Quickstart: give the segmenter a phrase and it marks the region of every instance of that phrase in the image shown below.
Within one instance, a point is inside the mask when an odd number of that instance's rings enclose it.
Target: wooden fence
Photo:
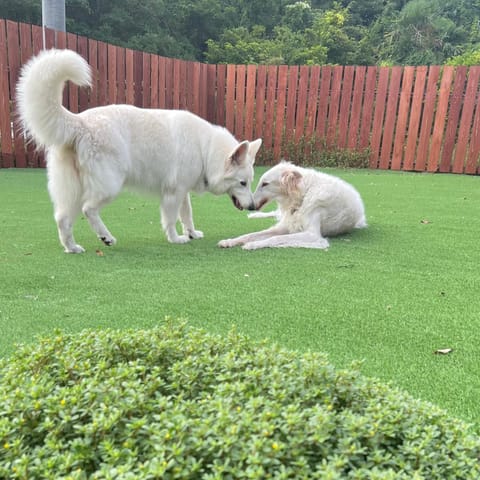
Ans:
[[[480,67],[421,66],[415,67],[214,65],[172,59],[119,47],[75,35],[45,30],[40,27],[0,19],[0,167],[43,167],[43,157],[24,141],[15,116],[15,87],[21,65],[42,48],[44,38],[46,47],[69,48],[78,52],[87,59],[94,72],[94,84],[90,91],[70,86],[65,90],[64,104],[75,113],[95,106],[116,103],[130,103],[141,107],[187,109],[214,123],[225,126],[239,139],[263,138],[262,157],[266,162],[275,161],[285,155],[288,145],[308,144],[318,149],[345,149],[369,152],[370,167],[385,169],[480,174],[480,107],[478,103],[480,76]],[[293,161],[302,163],[309,151],[305,147]]]

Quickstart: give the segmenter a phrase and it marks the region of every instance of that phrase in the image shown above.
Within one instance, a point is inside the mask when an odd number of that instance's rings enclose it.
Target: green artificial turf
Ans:
[[[103,217],[119,244],[110,248],[100,244],[84,219],[77,220],[76,240],[88,250],[84,255],[65,255],[58,241],[43,170],[0,170],[0,355],[12,354],[15,342],[31,342],[37,334],[50,334],[56,327],[70,332],[92,327],[148,327],[162,322],[166,316],[185,318],[193,325],[218,333],[226,333],[232,326],[256,339],[267,339],[293,349],[326,352],[337,367],[348,366],[353,360],[363,360],[362,372],[402,387],[415,396],[438,404],[457,416],[480,425],[480,297],[479,293],[480,177],[359,170],[327,170],[353,183],[364,197],[369,228],[331,241],[330,250],[268,249],[253,251],[216,248],[217,241],[271,225],[272,219],[246,219],[246,213],[235,210],[228,197],[194,196],[192,201],[196,226],[205,232],[205,238],[185,245],[169,245],[159,226],[158,200],[126,193],[104,210]],[[436,349],[452,348],[450,355],[435,354]]]

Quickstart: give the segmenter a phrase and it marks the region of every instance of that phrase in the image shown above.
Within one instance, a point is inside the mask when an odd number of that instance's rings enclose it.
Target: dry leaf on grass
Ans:
[[[98,256],[102,256],[100,257],[104,256],[104,255],[103,251],[102,251],[98,249],[96,251],[96,255]]]
[[[444,355],[450,354],[454,350],[451,348],[445,348],[443,349],[438,349],[435,351],[434,352],[435,354]]]

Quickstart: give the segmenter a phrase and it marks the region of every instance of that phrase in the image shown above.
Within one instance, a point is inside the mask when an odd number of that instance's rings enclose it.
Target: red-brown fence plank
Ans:
[[[88,107],[88,101],[89,93],[88,88],[84,87],[79,89],[78,93],[79,111],[85,111]],[[88,39],[85,37],[79,36],[77,40],[77,51],[82,57],[88,61]]]
[[[216,69],[216,65],[212,64],[205,65],[207,69],[206,78],[206,84],[205,89],[207,98],[206,99],[207,104],[206,119],[210,122],[216,124],[217,122],[215,113],[216,111],[216,91],[218,87],[216,83],[217,72]],[[207,88],[212,86],[214,88]]]
[[[192,84],[191,82],[192,88],[191,92],[192,98],[192,110],[194,114],[200,115],[201,106],[200,83],[200,62],[187,62],[192,65]]]
[[[337,148],[345,148],[347,145],[348,128],[352,103],[352,98],[353,82],[355,67],[351,66],[346,66],[344,69],[344,73],[342,85],[338,125]]]
[[[166,78],[166,61],[165,57],[159,57],[158,62],[158,107],[162,109],[166,108],[166,86],[165,82]],[[128,80],[127,85],[128,87]]]
[[[42,41],[42,45],[44,49],[50,49],[55,47],[60,48],[66,48],[67,43],[67,39],[68,33],[62,32],[58,32],[48,28],[44,28],[42,37],[44,41]]]
[[[428,151],[429,151],[432,128],[433,118],[437,100],[438,82],[440,71],[440,66],[430,66],[428,73],[428,77],[422,117],[422,121],[420,130],[419,141],[416,155],[415,170],[424,172],[426,164],[428,164]]]
[[[30,58],[33,54],[33,50],[32,29],[30,24],[20,23],[19,26],[20,43],[21,53],[20,51],[21,56],[20,60],[22,64],[26,63]]]
[[[0,145],[1,149],[0,154],[1,166],[5,168],[12,167],[14,164],[10,117],[10,96],[8,74],[8,57],[6,31],[6,24],[5,20],[0,20],[0,114]]]
[[[377,90],[375,97],[375,104],[372,128],[371,141],[371,147],[370,168],[377,168],[378,164],[380,148],[383,132],[383,127],[385,115],[386,99],[390,73],[389,67],[380,69],[378,81]]]
[[[353,90],[351,108],[350,123],[348,131],[347,147],[352,150],[357,148],[360,131],[360,127],[361,113],[363,97],[364,85],[366,74],[366,67],[362,66],[357,66],[355,69],[354,83]]]
[[[30,25],[23,23],[19,24],[21,56],[21,63],[24,64],[29,60],[33,53],[33,49],[32,30]],[[28,167],[38,166],[38,162],[39,158],[34,146],[31,142],[27,143],[26,142],[20,127],[18,134],[24,146],[26,158],[24,166],[30,166]],[[17,167],[21,166],[18,158],[16,164]]]
[[[130,49],[126,49],[125,54],[126,83],[126,103],[130,105],[134,105],[135,101],[134,80],[134,52]]]
[[[276,97],[278,73],[278,66],[269,66],[267,69],[267,87],[265,107],[265,128],[262,136],[263,138],[263,149],[268,151],[273,149],[274,132],[276,129],[276,122],[275,111]]]
[[[139,51],[133,51],[133,63],[134,71],[133,69],[134,89],[134,105],[138,107],[143,107],[143,53]]]
[[[226,126],[226,120],[225,116],[226,112],[226,89],[227,67],[225,64],[217,66],[217,79],[216,102],[216,119],[215,123],[219,125]]]
[[[241,139],[253,140],[254,132],[253,134],[255,119],[255,105],[256,83],[257,67],[254,65],[248,65],[247,68],[246,94],[245,103],[245,120],[244,137]]]
[[[150,83],[151,71],[150,60],[151,54],[144,52],[142,54],[142,102],[140,106],[144,107],[148,107],[151,102],[151,87]]]
[[[273,140],[273,146],[274,160],[278,162],[282,151],[282,143],[284,139],[285,129],[286,106],[288,75],[288,66],[282,65],[278,67],[277,78],[276,104],[275,117],[275,130]]]
[[[192,102],[192,95],[188,92],[191,85],[193,74],[192,75],[193,65],[191,62],[187,62],[183,60],[179,60],[179,100],[178,107],[179,109],[188,110],[191,108]]]
[[[51,29],[47,28],[37,27],[39,29],[38,40],[38,44],[39,48],[37,53],[43,49],[50,49],[54,48],[61,49],[68,49],[67,43],[67,39],[68,33],[66,32],[55,31]],[[33,33],[33,29],[37,26],[32,26],[32,35]]]
[[[470,146],[465,167],[465,174],[474,174],[478,173],[479,166],[480,148],[480,116],[479,99],[478,94],[474,103],[475,105],[475,111],[472,128],[470,142]]]
[[[308,90],[307,107],[307,114],[305,130],[305,135],[307,138],[307,140],[312,136],[315,130],[316,122],[316,117],[318,106],[318,98],[319,92],[318,92],[320,80],[320,66],[313,66],[310,70],[310,78]]]
[[[166,97],[165,102],[165,108],[169,109],[173,108],[173,70],[174,68],[173,59],[169,58],[165,58],[165,93]]]
[[[397,110],[399,99],[399,94],[403,68],[401,67],[393,67],[391,70],[391,75],[387,99],[382,141],[379,162],[379,168],[384,169],[389,169],[392,154],[394,133],[397,117]]]
[[[151,57],[151,72],[150,70],[151,78],[150,82],[151,88],[151,99],[150,108],[159,108],[159,79],[158,70],[159,56],[153,54]]]
[[[236,74],[235,97],[235,126],[233,132],[237,139],[243,139],[244,135],[243,128],[244,130],[244,119],[245,99],[246,65],[238,65]]]
[[[315,130],[317,138],[323,142],[325,141],[328,110],[330,95],[330,90],[332,71],[332,66],[323,66],[321,69],[321,80],[319,93],[318,106],[316,125],[316,130]]]
[[[474,108],[476,103],[472,101],[464,101],[458,134],[452,173],[463,173],[466,158]],[[476,66],[469,69],[468,80],[465,95],[465,99],[473,99],[477,98],[480,73],[480,67]]]
[[[107,91],[108,83],[108,76],[107,45],[103,42],[98,42],[98,54],[97,58],[98,64],[98,103],[101,107],[108,104],[108,95]],[[133,77],[131,84],[133,90]]]
[[[480,148],[480,110],[478,107],[478,101],[476,105],[477,105],[472,128],[470,143],[470,148],[468,154],[467,160],[464,173],[469,174],[477,174],[479,166]]]
[[[450,97],[447,126],[445,132],[443,148],[440,166],[440,172],[451,172],[453,154],[455,146],[460,115],[460,114],[464,100],[464,92],[467,75],[467,67],[463,66],[457,68],[453,88]]]
[[[199,115],[203,118],[208,119],[208,95],[209,97],[208,89],[209,91],[208,84],[208,65],[204,64],[200,64],[200,91],[199,95],[200,99],[200,110]]]
[[[450,90],[454,73],[454,67],[450,66],[445,66],[443,69],[440,87],[437,93],[438,99],[431,141],[430,151],[428,160],[427,169],[430,172],[435,172],[439,169],[440,156],[444,134],[445,124],[449,104]]]
[[[362,150],[367,148],[370,144],[371,130],[371,126],[373,115],[374,102],[377,80],[377,67],[368,67],[365,82],[365,90],[362,111],[360,131],[359,146]]]
[[[172,88],[173,86],[172,93],[172,109],[180,109],[180,104],[181,76],[180,67],[181,61],[173,58],[173,81]]]
[[[266,102],[266,91],[267,69],[265,65],[259,65],[257,68],[257,76],[255,96],[255,124],[254,122],[255,131],[254,135],[255,139],[263,137]],[[265,148],[265,145],[262,147]]]
[[[20,71],[20,63],[21,55],[19,54],[21,50],[20,45],[19,24],[16,22],[7,21],[7,39],[9,45],[16,44],[18,50],[8,49],[9,77],[11,88],[11,99],[13,102],[10,109],[10,122],[13,127],[14,139],[15,166],[21,167],[25,167],[27,161],[25,149],[25,144],[22,133],[22,126],[20,125],[19,118],[15,115],[16,103],[16,92],[15,87],[16,87]]]
[[[202,96],[200,92],[201,85],[200,70],[200,62],[193,62],[193,79],[192,77],[193,82],[192,86],[193,102],[193,112],[198,115],[202,114],[201,113],[201,104]]]
[[[187,110],[193,113],[196,113],[196,105],[198,101],[197,94],[195,90],[198,86],[199,76],[196,84],[195,75],[195,62],[182,60],[180,71],[181,79],[181,102],[180,100],[181,109]]]
[[[287,95],[287,102],[285,114],[285,130],[284,134],[287,142],[294,138],[295,124],[295,119],[297,100],[298,74],[299,70],[298,66],[291,66],[288,72]]]
[[[98,44],[96,40],[89,39],[88,44],[88,62],[91,67],[92,71],[92,85],[89,92],[89,108],[98,106],[98,49]]]
[[[235,120],[235,95],[236,73],[236,65],[227,65],[226,78],[226,84],[225,107],[225,126],[230,132],[234,132]]]
[[[420,121],[423,105],[425,83],[427,72],[427,67],[421,66],[416,69],[416,73],[411,107],[411,111],[408,128],[407,139],[407,144],[405,149],[404,170],[413,170],[414,166]]]
[[[312,140],[314,134],[316,123],[316,116],[318,105],[318,92],[320,80],[320,66],[314,66],[310,68],[310,76],[308,88],[307,104],[305,124],[305,144],[304,155],[307,159],[311,154],[314,147]]]
[[[116,104],[126,104],[126,68],[125,57],[126,53],[124,48],[118,47],[116,55]]]
[[[299,79],[297,89],[296,113],[295,126],[295,141],[298,143],[305,133],[305,129],[307,121],[306,113],[307,105],[307,101],[309,78],[310,68],[306,66],[301,66],[299,72]]]
[[[32,31],[32,45],[33,55],[34,55],[38,54],[43,47],[43,37],[42,28],[36,25],[32,25],[31,27]]]
[[[336,137],[338,132],[338,118],[341,94],[341,89],[344,66],[335,66],[333,69],[333,73],[330,94],[331,92],[329,106],[327,131],[326,140],[327,147],[330,148],[335,146]]]
[[[32,25],[32,30],[33,52],[34,55],[38,54],[42,49],[44,45],[43,40],[43,35],[42,28],[36,25]],[[46,161],[45,157],[44,152],[36,150],[34,154],[34,164],[42,168],[46,166]],[[53,45],[53,42],[50,42],[50,40],[53,36],[53,31],[49,29],[45,29],[45,39],[48,45]],[[63,48],[67,48],[66,47],[66,32],[58,32],[63,34],[58,36],[63,40]],[[65,103],[63,104],[68,104],[68,89],[64,87],[64,93]],[[62,48],[60,46],[57,48]]]
[[[403,157],[406,139],[406,133],[409,117],[412,94],[413,80],[414,82],[415,67],[409,66],[403,68],[403,74],[397,120],[391,165],[391,169],[396,170],[400,170],[402,167]]]

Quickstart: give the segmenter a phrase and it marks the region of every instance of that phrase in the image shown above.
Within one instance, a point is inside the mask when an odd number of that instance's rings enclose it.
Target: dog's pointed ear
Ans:
[[[251,158],[253,164],[255,161],[256,154],[257,154],[262,144],[262,139],[260,138],[256,140],[249,143],[249,154]]]
[[[249,157],[251,160],[251,164],[253,164],[255,160],[255,156],[257,153],[262,143],[262,139],[258,139],[251,142],[245,140],[237,145],[237,146],[231,154],[228,159],[230,164],[233,165],[239,166],[245,163]]]
[[[249,146],[249,141],[243,141],[237,145],[233,151],[228,158],[228,162],[232,165],[239,166],[245,163],[248,154]]]
[[[296,170],[288,169],[283,172],[280,179],[280,184],[285,188],[287,195],[290,195],[297,191],[298,191],[300,182],[303,176]]]

